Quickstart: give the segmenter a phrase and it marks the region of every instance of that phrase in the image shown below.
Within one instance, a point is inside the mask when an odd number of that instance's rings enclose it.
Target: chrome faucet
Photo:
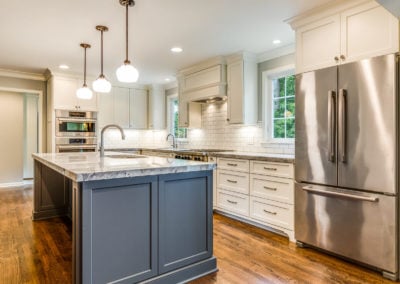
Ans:
[[[121,133],[121,136],[122,140],[125,140],[125,134],[123,130],[119,125],[114,124],[111,124],[104,126],[101,132],[100,150],[100,157],[104,157],[104,133],[106,129],[113,127],[119,129]]]
[[[172,139],[172,143],[173,141],[172,146],[175,150],[177,147],[176,139],[174,135],[170,133],[170,134],[167,135],[166,140],[167,142],[168,140],[168,139],[171,135]]]

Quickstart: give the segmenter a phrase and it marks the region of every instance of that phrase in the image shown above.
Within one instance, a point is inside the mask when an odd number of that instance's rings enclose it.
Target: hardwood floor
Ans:
[[[298,248],[286,238],[222,216],[215,213],[214,218],[214,253],[218,260],[219,272],[204,277],[191,282],[195,284],[214,283],[258,283],[395,283],[381,277],[378,273],[313,250]],[[0,189],[0,284],[29,283],[71,283],[71,224],[68,219],[60,218],[35,222],[31,221],[32,201],[32,190],[29,186],[24,188]]]

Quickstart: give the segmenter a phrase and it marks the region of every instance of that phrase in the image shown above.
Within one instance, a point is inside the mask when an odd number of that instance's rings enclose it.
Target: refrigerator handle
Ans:
[[[328,104],[328,139],[329,147],[328,160],[332,162],[335,162],[335,158],[336,134],[335,136],[336,130],[336,92],[331,90],[328,93],[329,97]]]
[[[379,198],[375,196],[371,195],[367,195],[353,194],[343,192],[327,190],[325,189],[316,188],[313,186],[303,186],[302,189],[309,192],[318,194],[322,194],[339,197],[342,197],[350,199],[366,201],[373,202],[378,202]]]
[[[346,163],[347,161],[347,147],[346,142],[347,136],[346,138],[347,130],[347,91],[344,89],[340,89],[339,92],[339,137],[340,143],[339,147],[340,155],[340,159],[342,163]]]

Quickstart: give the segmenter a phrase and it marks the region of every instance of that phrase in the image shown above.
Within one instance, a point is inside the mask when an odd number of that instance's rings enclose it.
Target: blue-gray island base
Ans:
[[[82,181],[76,181],[82,178],[78,170],[73,171],[71,163],[66,166],[67,154],[70,161],[75,161],[79,156],[82,160],[84,154],[90,161],[92,153],[62,154],[35,154],[34,208],[33,219],[41,219],[70,214],[72,219],[73,275],[72,283],[177,283],[186,282],[210,273],[217,271],[216,259],[213,255],[212,200],[212,163],[187,162],[187,165],[176,159],[171,160],[156,157],[144,158],[139,164],[125,165],[114,169],[117,177],[122,171],[129,176],[112,178],[110,167],[105,175],[104,168]],[[148,166],[162,164],[164,168],[154,166],[154,175],[149,175],[145,168],[145,162]],[[133,176],[133,171],[139,171],[148,175]],[[165,168],[169,162],[170,174]],[[108,179],[100,179],[106,175]],[[108,159],[97,157],[98,160]]]

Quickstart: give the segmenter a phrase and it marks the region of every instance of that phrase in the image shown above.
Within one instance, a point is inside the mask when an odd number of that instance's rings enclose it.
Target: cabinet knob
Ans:
[[[340,55],[340,59],[344,61],[346,58],[344,55]]]
[[[230,119],[228,118],[225,120],[230,121]]]
[[[339,61],[339,57],[337,56],[335,56],[334,59],[337,63]]]

